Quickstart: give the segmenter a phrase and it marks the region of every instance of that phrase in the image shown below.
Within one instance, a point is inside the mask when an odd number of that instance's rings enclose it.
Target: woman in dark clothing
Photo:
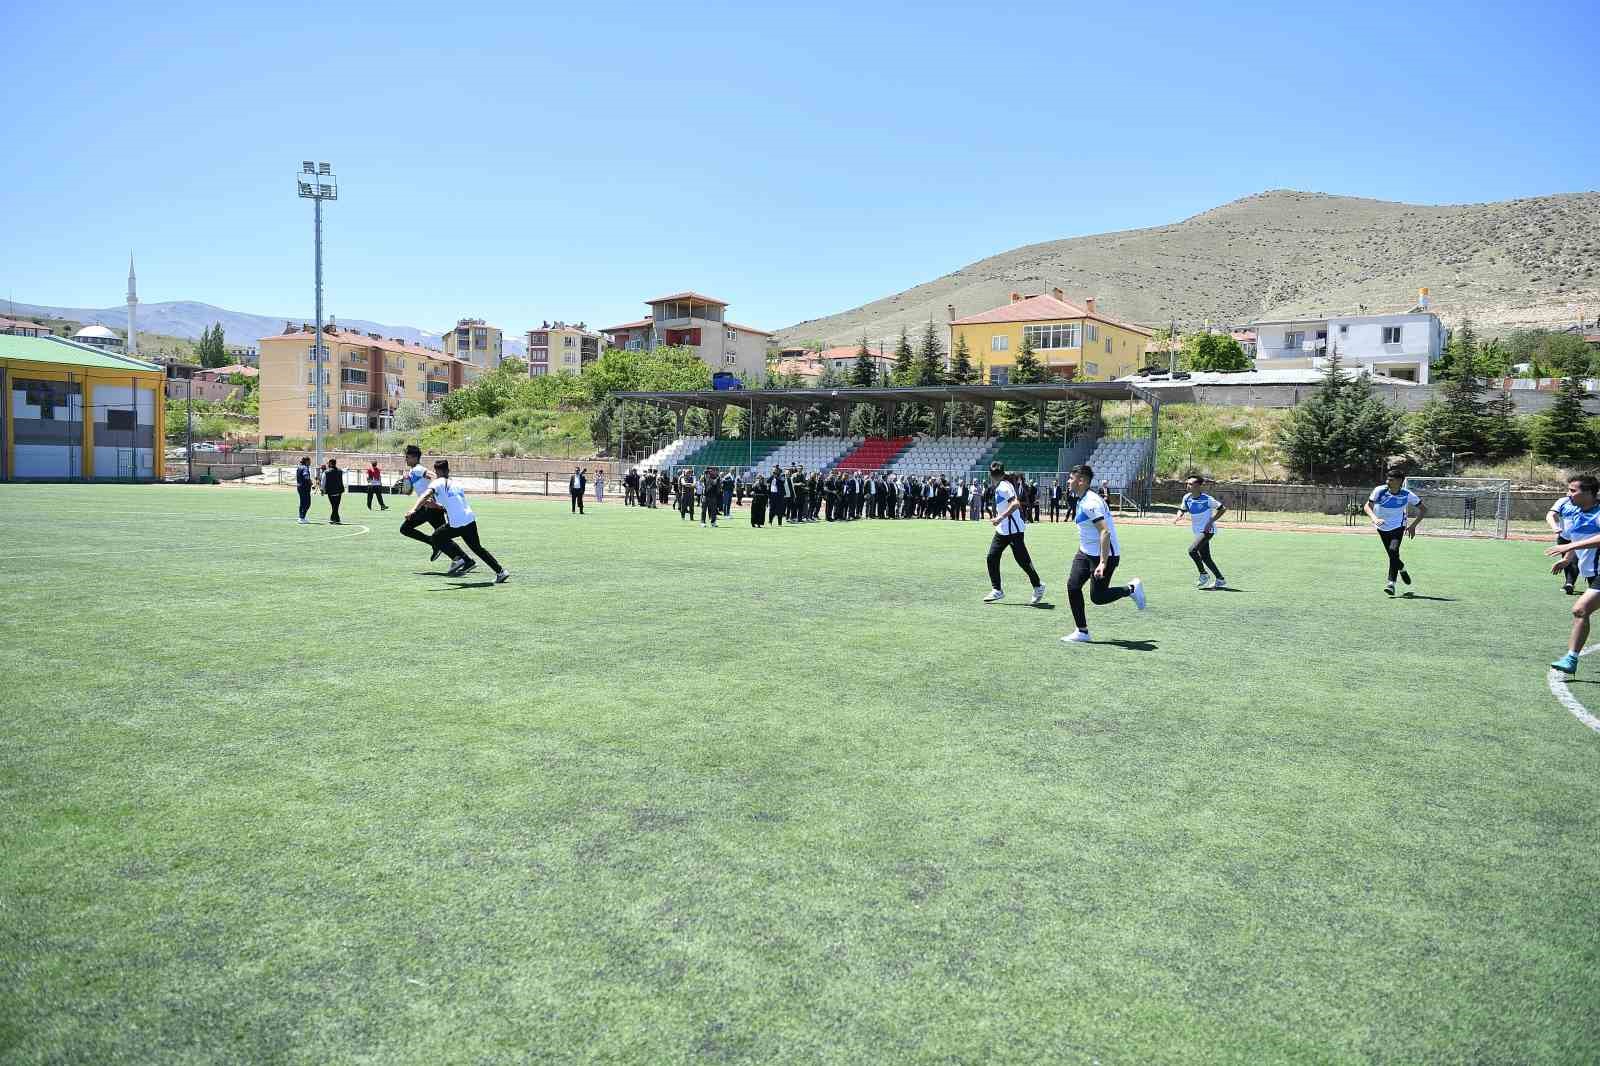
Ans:
[[[769,488],[765,479],[757,477],[751,487],[751,500],[750,523],[753,528],[763,528],[765,524]]]

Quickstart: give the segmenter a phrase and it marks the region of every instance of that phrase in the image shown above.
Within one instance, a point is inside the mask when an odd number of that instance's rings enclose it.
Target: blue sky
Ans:
[[[1600,166],[1592,10],[1587,4],[1229,5],[1224,13],[1161,5],[752,4],[675,7],[618,0],[604,4],[81,4],[10,7],[11,54],[1,90],[10,141],[0,199],[5,251],[0,294],[25,302],[98,307],[120,303],[128,249],[137,251],[143,300],[194,299],[257,314],[311,315],[311,205],[294,197],[293,172],[304,157],[333,162],[343,195],[326,213],[328,307],[337,315],[439,330],[463,315],[483,316],[514,334],[547,317],[609,325],[639,316],[643,299],[688,287],[729,300],[733,320],[769,329],[853,307],[1026,242],[1166,223],[1267,188],[1285,187],[1424,203],[1473,202],[1596,188]]]

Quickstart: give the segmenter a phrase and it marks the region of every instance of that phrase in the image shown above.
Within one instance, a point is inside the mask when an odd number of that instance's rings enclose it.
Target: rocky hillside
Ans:
[[[1038,292],[1060,285],[1071,299],[1093,294],[1108,314],[1146,324],[1244,323],[1258,318],[1317,313],[1406,310],[1415,304],[1418,286],[1431,288],[1434,308],[1450,323],[1467,314],[1491,332],[1522,325],[1553,326],[1572,324],[1580,312],[1591,321],[1600,309],[1600,193],[1588,192],[1484,204],[1423,206],[1276,189],[1236,201],[1170,225],[1059,240],[1016,248],[905,291],[829,317],[801,322],[780,332],[780,342],[821,339],[831,345],[896,336],[903,325],[914,330],[930,319],[944,323],[951,303],[960,317],[1005,303],[1011,291]]]

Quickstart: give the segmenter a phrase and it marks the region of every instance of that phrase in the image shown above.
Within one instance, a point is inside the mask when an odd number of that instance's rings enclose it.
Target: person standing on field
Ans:
[[[1592,499],[1594,492],[1591,488],[1585,498],[1583,485],[1586,479],[1580,476],[1568,480],[1568,493],[1553,504],[1546,516],[1547,524],[1556,535],[1556,545],[1565,545],[1573,540],[1569,526],[1586,508],[1578,502],[1584,498]],[[1565,556],[1562,591],[1568,595],[1574,594],[1574,587],[1579,575],[1578,557],[1575,552]]]
[[[584,493],[587,486],[587,479],[583,468],[577,468],[569,480],[569,492],[571,507],[571,513],[582,515],[584,511]]]
[[[1574,564],[1587,587],[1570,611],[1574,620],[1567,653],[1550,664],[1553,669],[1569,675],[1574,674],[1590,630],[1590,618],[1600,606],[1600,548],[1600,503],[1596,497],[1600,483],[1594,476],[1586,475],[1569,481],[1569,501],[1573,507],[1562,516],[1568,542],[1549,549],[1547,555],[1559,557],[1550,572],[1557,573]]]
[[[381,510],[387,511],[387,505],[383,498],[384,494],[381,471],[375,458],[370,463],[366,473],[366,479],[368,488],[367,497],[367,509],[371,511],[375,497]]]
[[[1024,539],[1026,523],[1023,514],[1023,505],[1013,484],[999,461],[990,463],[989,478],[993,485],[996,504],[996,516],[991,523],[995,530],[986,559],[987,570],[993,590],[984,598],[984,603],[995,603],[1003,599],[999,562],[1006,549],[1011,548],[1013,560],[1021,567],[1031,583],[1033,591],[1030,606],[1042,603],[1046,591],[1033,565]]]
[[[329,458],[324,475],[323,490],[328,499],[330,507],[330,524],[342,524],[340,518],[340,507],[345,489],[342,470],[338,467],[335,459]]]
[[[304,456],[301,460],[295,471],[297,493],[299,498],[299,524],[309,524],[307,517],[311,504],[313,479],[311,467],[311,460],[309,456]]]

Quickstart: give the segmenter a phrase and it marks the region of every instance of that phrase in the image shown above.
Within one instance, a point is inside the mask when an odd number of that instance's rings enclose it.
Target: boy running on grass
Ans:
[[[1187,492],[1180,503],[1180,511],[1173,521],[1175,525],[1188,516],[1195,537],[1187,553],[1199,571],[1197,589],[1206,589],[1215,575],[1215,588],[1226,588],[1225,579],[1211,557],[1210,543],[1216,531],[1215,523],[1227,509],[1226,505],[1203,491],[1204,479],[1198,475],[1192,475],[1186,479]]]
[[[1553,504],[1546,516],[1547,524],[1556,535],[1556,545],[1569,544],[1573,538],[1568,528],[1571,521],[1585,509],[1577,504],[1581,490],[1580,483],[1585,480],[1581,477],[1575,477],[1568,480],[1568,493]],[[1565,594],[1572,596],[1579,572],[1576,555],[1568,555],[1566,559],[1562,589]]]
[[[1132,598],[1138,610],[1145,610],[1146,602],[1142,581],[1136,578],[1126,586],[1111,587],[1110,581],[1120,561],[1120,546],[1112,517],[1102,497],[1091,489],[1093,471],[1088,465],[1079,465],[1071,471],[1070,483],[1081,547],[1074,558],[1068,580],[1068,597],[1076,628],[1073,633],[1061,638],[1063,643],[1090,643],[1082,587],[1090,582],[1090,599],[1097,605],[1109,604],[1125,597]]]
[[[1045,590],[1032,563],[1024,538],[1026,525],[1016,488],[1006,474],[1002,463],[997,461],[990,464],[989,477],[994,486],[996,514],[992,524],[996,531],[992,539],[986,562],[992,590],[984,599],[984,603],[995,603],[1003,599],[999,562],[1007,546],[1011,549],[1014,560],[1023,570],[1034,588],[1030,605],[1037,605],[1043,601]]]
[[[1392,468],[1387,473],[1386,483],[1373,489],[1363,508],[1377,530],[1389,560],[1387,581],[1383,592],[1392,598],[1395,594],[1395,580],[1397,576],[1408,586],[1413,582],[1399,555],[1401,541],[1408,536],[1414,538],[1416,530],[1426,513],[1426,507],[1417,495],[1404,487],[1405,473],[1398,468]],[[1408,508],[1414,508],[1417,517],[1408,524],[1406,520]]]
[[[441,459],[434,463],[435,477],[412,508],[413,512],[431,501],[443,509],[447,522],[444,528],[436,529],[431,542],[440,550],[453,546],[452,540],[458,537],[494,572],[496,583],[504,583],[511,576],[480,543],[475,515],[467,501],[465,494],[450,478],[448,461]],[[449,569],[448,576],[461,576],[475,568],[476,564],[457,549],[459,556]]]
[[[1586,475],[1569,481],[1569,500],[1573,508],[1565,523],[1569,543],[1554,546],[1545,554],[1558,558],[1551,571],[1556,574],[1576,562],[1578,575],[1585,580],[1587,587],[1571,610],[1574,621],[1567,653],[1551,664],[1552,668],[1570,675],[1576,673],[1579,657],[1589,635],[1591,615],[1600,607],[1600,579],[1597,574],[1597,550],[1600,546],[1600,500],[1596,499],[1600,483],[1594,476]]]
[[[418,527],[424,524],[431,526],[435,532],[447,526],[447,518],[441,507],[433,503],[423,507],[422,500],[428,492],[430,476],[421,463],[422,454],[419,446],[407,445],[404,456],[409,469],[403,479],[410,487],[410,491],[418,499],[404,516],[400,530],[401,535],[428,545],[431,549],[430,562],[437,559],[441,553],[450,558],[453,565],[466,558],[460,549],[448,541],[441,545],[437,544],[432,537],[418,532]]]

